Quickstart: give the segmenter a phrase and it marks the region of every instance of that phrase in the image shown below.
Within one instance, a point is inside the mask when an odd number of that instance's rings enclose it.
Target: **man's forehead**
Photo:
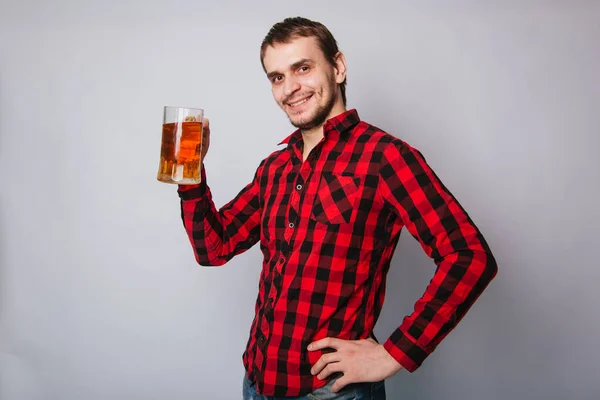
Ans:
[[[265,51],[264,61],[265,67],[268,71],[276,69],[287,68],[300,60],[311,60],[317,62],[322,56],[322,52],[315,37],[299,37],[284,43],[275,43],[267,47]]]

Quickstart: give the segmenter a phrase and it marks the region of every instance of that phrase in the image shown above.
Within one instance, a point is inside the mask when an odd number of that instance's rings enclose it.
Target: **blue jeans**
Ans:
[[[247,377],[244,377],[243,388],[243,400],[385,400],[386,398],[384,381],[372,383],[360,383],[348,385],[336,393],[332,392],[332,386],[336,379],[333,379],[324,386],[304,396],[294,397],[281,397],[265,396],[257,394],[254,387],[250,383]]]

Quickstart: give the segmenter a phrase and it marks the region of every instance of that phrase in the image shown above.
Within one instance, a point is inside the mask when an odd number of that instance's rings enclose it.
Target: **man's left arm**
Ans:
[[[334,372],[343,372],[344,376],[334,386],[334,392],[351,382],[372,381],[388,378],[403,368],[411,372],[415,371],[440,343],[456,326],[497,273],[496,261],[480,231],[456,199],[438,178],[419,152],[406,143],[396,140],[388,145],[383,151],[378,192],[382,199],[400,219],[410,234],[418,240],[425,253],[433,260],[438,268],[421,298],[416,301],[413,313],[405,318],[402,323],[382,345],[370,340],[348,341],[332,338],[324,338],[312,344],[308,349],[313,351],[326,347],[333,347],[338,351],[322,356],[313,368],[313,373],[323,378]]]
[[[457,325],[498,272],[496,261],[481,233],[457,200],[444,185],[427,163],[421,153],[404,142],[395,141],[385,149],[380,170],[380,193],[385,202],[396,212],[411,235],[417,239],[425,252],[436,263],[437,269],[423,295],[415,304],[413,313],[405,318],[402,323],[383,344],[386,351],[408,371],[414,372],[440,343]]]

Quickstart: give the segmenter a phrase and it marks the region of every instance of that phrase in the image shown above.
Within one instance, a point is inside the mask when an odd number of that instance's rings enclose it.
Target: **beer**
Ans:
[[[163,123],[162,138],[160,157],[160,164],[157,179],[162,182],[168,183],[185,184],[194,184],[200,182],[201,149],[202,145],[202,121],[196,121],[194,117],[188,117],[182,122]]]

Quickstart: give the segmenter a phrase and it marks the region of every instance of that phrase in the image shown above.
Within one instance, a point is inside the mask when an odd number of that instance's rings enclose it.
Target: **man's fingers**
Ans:
[[[208,118],[204,118],[203,121],[202,142],[202,158],[204,158],[205,157],[209,147],[210,143],[210,123]]]
[[[315,363],[310,372],[314,375],[319,374],[328,364],[338,362],[341,360],[339,353],[335,352],[334,353],[326,354],[322,355],[319,360]]]
[[[210,135],[210,124],[208,118],[205,118],[203,121],[203,133],[202,131],[203,139],[205,140],[209,139]]]
[[[321,339],[310,344],[309,343],[308,350],[311,351],[320,350],[324,348],[333,348],[337,350],[342,346],[345,341],[341,339],[329,337]]]
[[[343,376],[336,380],[332,386],[332,391],[335,393],[339,391],[349,384],[353,383],[352,379],[346,374],[343,375]]]
[[[340,362],[332,362],[334,363],[330,363],[317,375],[318,379],[323,380],[333,373],[338,372],[342,372],[342,368],[343,368]]]

